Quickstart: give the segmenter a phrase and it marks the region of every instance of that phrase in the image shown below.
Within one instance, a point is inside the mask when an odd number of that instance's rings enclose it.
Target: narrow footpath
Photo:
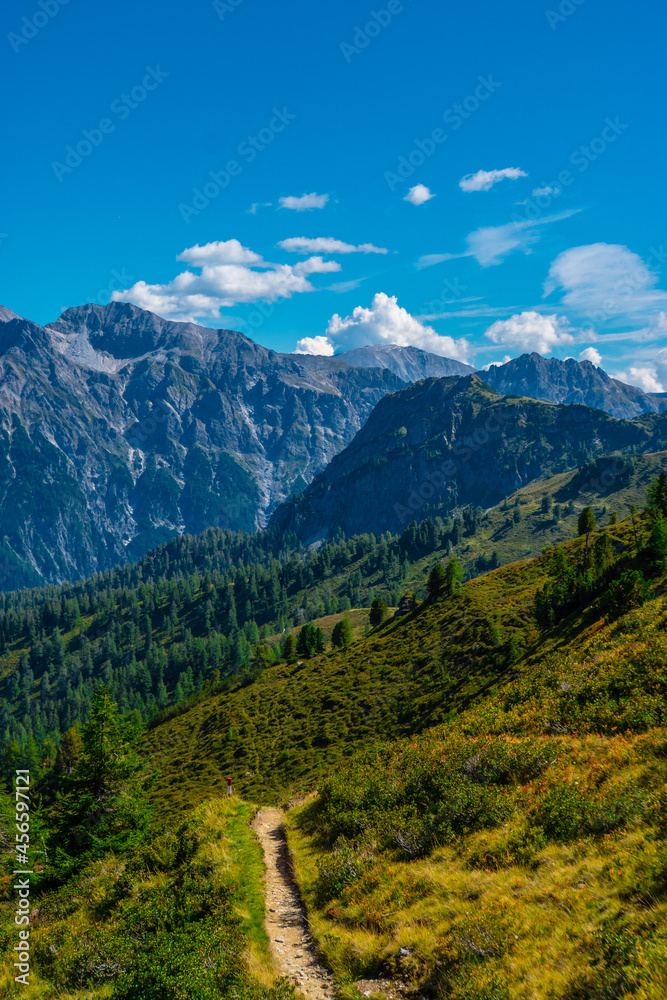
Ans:
[[[253,822],[253,827],[263,848],[266,867],[266,929],[270,940],[272,952],[282,975],[287,976],[307,1000],[331,1000],[335,997],[333,978],[319,963],[316,952],[308,931],[305,911],[296,885],[291,874],[287,846],[282,826],[284,814],[278,809],[267,808],[259,810]]]

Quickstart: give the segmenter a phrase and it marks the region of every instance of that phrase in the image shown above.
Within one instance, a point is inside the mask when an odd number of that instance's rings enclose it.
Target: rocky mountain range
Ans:
[[[658,412],[665,408],[665,403],[637,387],[625,384],[612,378],[601,368],[588,361],[549,359],[533,352],[479,373],[485,382],[501,393],[519,395],[560,404],[581,404],[601,410],[615,417],[630,419],[647,412]]]
[[[279,502],[305,486],[356,433],[381,397],[405,384],[388,370],[331,366],[321,373],[297,364],[295,359],[260,347],[240,333],[166,321],[125,303],[104,307],[93,305],[69,309],[55,322],[44,327],[10,316],[0,327],[0,514],[1,520],[0,587],[85,576],[137,556],[176,533],[197,533],[211,526],[254,529]]]
[[[617,474],[624,472],[624,454],[660,451],[667,445],[667,416],[652,414],[633,421],[619,420],[591,407],[580,405],[558,405],[516,396],[503,396],[476,376],[422,381],[382,399],[356,437],[302,493],[279,507],[271,522],[284,530],[293,530],[303,542],[314,543],[340,528],[347,536],[366,532],[401,531],[411,521],[451,513],[457,506],[470,505],[488,508],[531,481],[584,465],[599,456],[617,453]]]
[[[317,475],[336,476],[348,464],[327,467],[365,425],[377,404],[391,393],[396,400],[373,416],[372,435],[409,400],[399,391],[427,376],[468,377],[471,367],[409,347],[370,346],[330,358],[278,353],[260,346],[238,332],[170,322],[126,303],[88,305],[69,309],[56,321],[41,327],[0,306],[0,589],[79,578],[138,557],[174,534],[200,532],[211,526],[248,530],[263,526],[277,507],[304,491]],[[570,403],[580,399],[623,417],[658,409],[660,401],[613,380],[587,363],[548,361],[531,354],[482,375],[500,391]],[[461,421],[449,407],[451,385],[442,397],[440,420]],[[376,460],[364,448],[369,461],[387,463],[379,431]],[[419,443],[409,430],[404,445]],[[512,480],[498,472],[498,484]],[[410,427],[409,413],[398,425]]]

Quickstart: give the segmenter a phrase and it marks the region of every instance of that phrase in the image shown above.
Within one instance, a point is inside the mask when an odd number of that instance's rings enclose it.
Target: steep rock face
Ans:
[[[606,372],[587,361],[547,359],[536,353],[523,355],[500,366],[493,366],[488,371],[479,373],[485,382],[503,394],[518,395],[560,404],[580,404],[602,410],[615,417],[629,419],[647,412],[656,412],[661,409],[657,401],[637,387],[627,385],[610,377]]]
[[[67,310],[59,320],[44,327],[8,315],[0,325],[0,588],[85,576],[137,556],[176,533],[201,531],[210,526],[252,529],[295,489],[302,489],[357,432],[381,397],[405,384],[389,371],[356,369],[346,366],[321,373],[301,368],[294,359],[260,347],[239,333],[170,322],[127,304],[114,303],[106,307],[91,305]]]
[[[559,406],[525,398],[501,396],[475,376],[425,381],[383,398],[349,446],[343,450],[301,495],[286,502],[274,514],[271,522],[286,530],[294,530],[303,541],[315,542],[340,527],[348,536],[356,533],[398,531],[412,520],[435,514],[446,515],[459,505],[492,506],[516,489],[540,477],[575,468],[598,456],[615,452],[654,451],[664,448],[667,420],[652,414],[634,422],[615,419],[598,410],[583,406]]]

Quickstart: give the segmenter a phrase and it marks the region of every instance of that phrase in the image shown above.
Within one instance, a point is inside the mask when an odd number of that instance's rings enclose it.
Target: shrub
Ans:
[[[610,585],[607,595],[607,599],[610,618],[615,619],[620,617],[632,610],[641,606],[647,598],[647,585],[642,572],[638,570],[628,570],[616,581]]]
[[[346,887],[357,881],[368,869],[371,859],[370,852],[361,851],[342,836],[337,842],[332,852],[317,861],[318,875],[316,886],[316,893],[321,906],[332,899],[340,897]]]

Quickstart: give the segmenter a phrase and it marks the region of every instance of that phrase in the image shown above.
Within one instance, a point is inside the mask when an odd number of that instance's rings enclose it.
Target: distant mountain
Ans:
[[[667,442],[667,418],[651,414],[633,422],[617,419],[588,406],[550,404],[532,399],[502,396],[476,377],[425,380],[381,400],[360,432],[301,495],[290,500],[277,509],[271,523],[286,531],[291,529],[305,542],[315,542],[339,528],[347,535],[401,530],[413,519],[418,521],[429,515],[446,515],[459,505],[492,506],[523,485],[545,476],[577,468],[595,457],[616,452],[650,452],[662,450]]]
[[[548,359],[534,352],[523,355],[504,364],[479,373],[485,382],[501,393],[521,396],[561,404],[580,404],[599,409],[616,417],[629,419],[647,412],[657,412],[664,408],[653,398],[637,387],[627,385],[610,377],[604,370],[587,361]]]
[[[359,430],[380,398],[405,384],[388,370],[331,367],[320,374],[296,363],[295,359],[260,347],[240,333],[170,322],[128,304],[114,303],[108,306],[88,305],[68,310],[46,328],[7,314],[0,326],[0,588],[85,576],[137,557],[174,534],[201,532],[210,526],[249,529],[262,525],[279,502],[304,487]]]
[[[14,319],[19,319],[20,317],[12,311],[1,305],[0,306],[0,322],[7,322]]]
[[[295,360],[297,364],[312,371],[325,372],[338,371],[349,367],[385,369],[390,371],[407,384],[431,377],[463,376],[472,373],[476,370],[471,366],[452,359],[429,353],[415,347],[404,347],[396,345],[375,345],[352,350],[333,356],[293,354],[285,356]]]
[[[374,345],[343,352],[337,357],[353,367],[373,368],[387,368],[408,384],[427,378],[434,377],[462,376],[474,373],[474,367],[458,361],[423,351],[415,346],[403,347],[395,345]]]

